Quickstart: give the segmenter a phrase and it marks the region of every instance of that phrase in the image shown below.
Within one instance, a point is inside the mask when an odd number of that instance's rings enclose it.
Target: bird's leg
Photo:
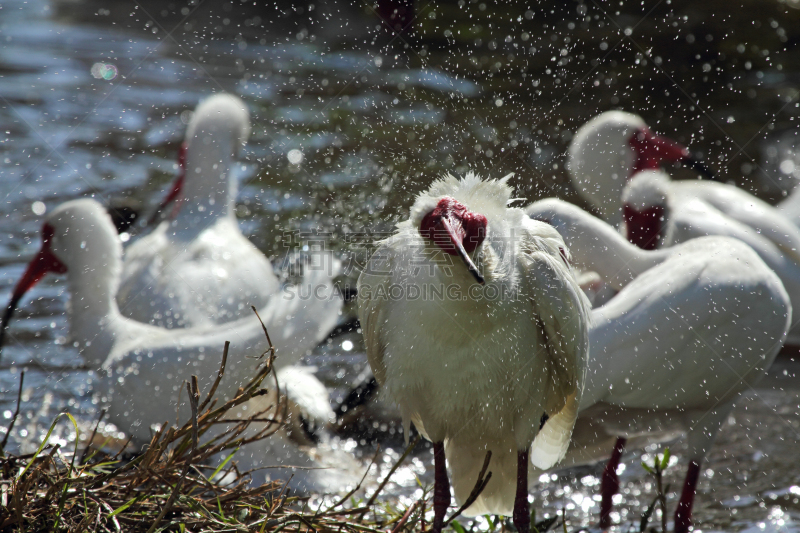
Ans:
[[[610,528],[612,524],[610,515],[613,508],[613,496],[619,492],[619,479],[616,471],[617,471],[626,442],[626,438],[620,436],[616,442],[610,458],[603,472],[601,480],[601,503],[599,527],[605,529]]]
[[[528,470],[529,452],[526,448],[525,450],[518,451],[517,480],[516,493],[513,514],[513,523],[519,533],[530,533],[530,512],[528,498]]]
[[[675,533],[687,533],[692,524],[692,508],[700,471],[700,465],[698,460],[692,460],[689,464],[681,496],[676,508],[675,517],[675,525],[674,529]]]
[[[434,518],[432,528],[433,533],[441,533],[444,523],[445,516],[451,500],[449,482],[446,467],[446,461],[443,441],[433,443],[434,455],[434,494],[433,498]]]

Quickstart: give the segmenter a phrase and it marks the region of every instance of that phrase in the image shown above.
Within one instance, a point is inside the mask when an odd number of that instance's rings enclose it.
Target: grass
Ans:
[[[264,327],[270,348],[261,356],[264,361],[255,377],[228,399],[215,398],[216,389],[225,371],[229,343],[225,343],[218,375],[210,390],[202,394],[193,375],[185,383],[192,414],[180,427],[164,424],[155,432],[145,450],[130,461],[89,446],[79,450],[80,434],[73,449],[67,450],[47,443],[59,419],[68,418],[78,434],[78,424],[68,412],[57,416],[35,453],[22,455],[4,454],[6,443],[18,417],[25,372],[21,374],[17,407],[0,447],[0,531],[124,532],[277,532],[395,533],[426,530],[430,491],[424,489],[420,498],[404,508],[382,493],[390,478],[419,442],[417,435],[368,498],[356,498],[364,479],[349,493],[335,499],[327,495],[311,508],[311,498],[291,494],[287,482],[273,482],[257,487],[250,486],[248,472],[239,472],[234,455],[241,447],[269,437],[283,426],[285,402],[280,400],[265,411],[254,413],[247,419],[228,419],[231,410],[255,397],[267,394],[266,384],[279,388],[273,370],[275,350]],[[662,458],[656,457],[653,467],[644,466],[656,479],[659,493],[643,514],[639,530],[644,532],[658,502],[665,520],[667,488],[663,491],[660,477],[669,460],[668,450]],[[457,533],[473,532],[476,522],[466,529],[456,519],[478,496],[491,478],[489,453],[469,499],[444,522]],[[534,531],[542,532],[553,529],[566,531],[567,513],[537,522],[533,513]],[[508,522],[497,517],[485,517],[490,531],[509,531]],[[88,441],[92,443],[103,416],[102,412]],[[257,432],[244,432],[255,422],[263,425]]]
[[[266,532],[335,531],[339,533],[385,533],[386,528],[416,527],[422,520],[424,504],[419,501],[405,510],[375,504],[388,476],[365,505],[353,497],[360,487],[323,507],[309,509],[309,498],[292,495],[287,483],[274,482],[258,487],[250,487],[248,472],[239,472],[232,458],[240,447],[267,438],[282,427],[286,402],[280,401],[263,412],[253,414],[247,419],[228,420],[225,414],[252,398],[267,393],[268,377],[272,376],[275,351],[271,341],[258,374],[230,399],[215,399],[216,389],[225,371],[229,343],[225,343],[218,377],[204,396],[194,375],[185,383],[191,408],[191,417],[180,427],[164,425],[155,433],[142,453],[129,461],[88,447],[79,451],[78,438],[74,449],[65,450],[47,443],[57,422],[65,416],[79,429],[70,413],[58,415],[36,453],[21,455],[3,454],[0,460],[0,531],[127,532]],[[244,437],[245,430],[256,420],[264,426],[253,435]],[[19,413],[18,408],[7,429],[9,435]],[[415,441],[398,463],[408,455]],[[226,457],[217,467],[220,457]]]

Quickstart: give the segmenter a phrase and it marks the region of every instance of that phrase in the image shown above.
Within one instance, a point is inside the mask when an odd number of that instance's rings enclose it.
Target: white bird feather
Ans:
[[[486,513],[511,514],[515,488],[517,451],[531,447],[531,457],[544,468],[556,463],[565,454],[582,392],[587,354],[588,302],[575,281],[562,239],[550,226],[530,220],[521,209],[507,207],[511,192],[506,179],[486,182],[472,172],[460,180],[450,175],[436,182],[413,203],[408,220],[399,224],[396,234],[381,242],[358,281],[359,311],[368,357],[376,378],[398,404],[407,429],[412,422],[423,435],[435,442],[445,442],[457,501],[464,501],[473,487],[484,455],[489,448],[493,453],[490,469],[494,475],[481,496],[466,512],[471,515]],[[450,197],[487,218],[486,238],[471,256],[486,280],[484,295],[490,289],[514,298],[475,298],[468,292],[478,286],[462,263],[442,261],[441,249],[420,234],[420,223],[442,197]],[[442,298],[388,298],[394,288],[411,286],[446,296]],[[544,413],[550,416],[542,432],[538,429]]]

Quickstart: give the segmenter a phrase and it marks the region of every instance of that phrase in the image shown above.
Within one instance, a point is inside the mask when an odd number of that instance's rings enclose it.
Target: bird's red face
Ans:
[[[640,248],[646,250],[653,250],[657,248],[662,235],[663,223],[665,211],[664,206],[653,206],[638,210],[629,204],[623,204],[623,214],[626,230],[626,234],[628,241]]]
[[[469,211],[465,205],[450,197],[443,197],[438,203],[434,209],[423,217],[419,228],[422,236],[431,240],[441,249],[451,255],[458,255],[462,260],[478,283],[484,284],[485,282],[469,255],[478,248],[486,237],[487,220],[484,215]]]
[[[4,315],[0,324],[0,347],[2,344],[5,330],[22,296],[49,272],[53,272],[62,274],[67,272],[67,268],[52,251],[50,246],[55,230],[49,223],[44,223],[42,231],[42,246],[39,252],[29,264],[15,288]]]
[[[630,177],[643,170],[657,170],[662,163],[682,162],[691,158],[687,148],[665,137],[656,135],[648,128],[644,127],[636,131],[628,141],[636,156]]]

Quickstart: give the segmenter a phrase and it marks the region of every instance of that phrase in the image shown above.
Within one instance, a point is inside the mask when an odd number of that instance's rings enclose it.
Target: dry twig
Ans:
[[[269,436],[280,428],[284,419],[280,415],[284,402],[278,401],[271,408],[274,412],[259,411],[244,419],[231,417],[232,410],[257,396],[265,394],[262,383],[273,371],[275,349],[270,341],[269,356],[255,376],[230,398],[214,398],[227,364],[227,342],[216,379],[202,401],[196,377],[192,376],[188,384],[191,418],[176,427],[165,422],[153,435],[146,450],[128,462],[120,461],[120,452],[111,455],[101,450],[88,450],[104,415],[99,417],[86,449],[66,456],[61,454],[58,446],[48,447],[45,440],[35,454],[0,457],[0,484],[4,506],[0,506],[0,531],[63,531],[74,533],[90,530],[105,533],[121,531],[139,533],[162,531],[258,531],[276,533],[306,533],[313,530],[342,533],[387,533],[378,529],[378,525],[397,521],[396,529],[404,527],[400,512],[386,516],[373,510],[374,521],[364,522],[364,515],[375,502],[388,480],[413,447],[409,447],[375,492],[367,506],[348,504],[353,491],[330,508],[304,509],[308,499],[292,496],[288,491],[288,483],[274,482],[258,487],[250,487],[248,472],[239,472],[232,460],[236,449]],[[265,424],[254,432],[244,432],[255,422]],[[226,457],[220,466],[214,467],[221,457]],[[21,401],[22,382],[17,407]]]
[[[4,451],[7,444],[8,439],[12,431],[20,412],[21,398],[22,395],[25,371],[23,370],[20,375],[20,381],[15,412],[12,417],[5,435],[0,445],[0,454],[4,454]]]

